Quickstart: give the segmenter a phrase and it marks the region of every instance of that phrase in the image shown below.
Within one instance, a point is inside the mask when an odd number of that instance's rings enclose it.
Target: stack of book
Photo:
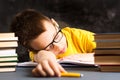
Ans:
[[[95,60],[95,64],[101,65],[100,66],[100,70],[103,71],[111,71],[120,72],[120,33],[103,33],[99,34],[95,34],[95,36],[94,34],[96,43],[95,56],[94,54]]]
[[[7,72],[16,71],[16,67],[17,63],[18,60],[16,51],[16,47],[18,47],[17,40],[18,42],[18,38],[17,36],[16,38],[14,33],[0,33],[0,72]]]

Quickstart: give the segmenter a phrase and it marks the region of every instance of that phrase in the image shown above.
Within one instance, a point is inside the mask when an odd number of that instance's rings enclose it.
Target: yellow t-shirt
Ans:
[[[71,28],[67,27],[63,29],[62,30],[62,31],[66,38],[68,45],[67,49],[65,53],[61,54],[58,55],[57,58],[61,58],[67,56],[80,53],[92,53],[94,48],[96,47],[96,43],[94,41],[94,33],[93,33],[89,31],[84,30],[75,28]]]
[[[60,58],[67,56],[80,53],[92,53],[94,48],[96,47],[96,43],[94,41],[94,33],[93,33],[89,31],[84,30],[75,28],[71,28],[67,27],[62,29],[62,33],[65,35],[68,46],[66,52],[62,54],[60,54],[55,57]],[[34,53],[32,52],[30,52],[30,57],[32,61],[33,59]]]

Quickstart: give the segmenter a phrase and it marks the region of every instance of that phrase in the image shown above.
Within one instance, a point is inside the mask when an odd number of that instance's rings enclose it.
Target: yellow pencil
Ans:
[[[61,73],[61,77],[82,77],[83,75],[83,74],[71,72],[64,72],[66,73]]]

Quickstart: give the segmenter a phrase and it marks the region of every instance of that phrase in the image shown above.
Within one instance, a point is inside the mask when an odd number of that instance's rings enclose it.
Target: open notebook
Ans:
[[[89,53],[87,54],[80,54],[72,55],[67,57],[61,58],[63,59],[58,59],[57,62],[59,63],[64,67],[73,67],[86,66],[98,66],[94,64],[94,54],[93,53]],[[17,66],[26,67],[34,67],[38,64],[37,63],[29,61],[30,62],[24,62],[20,63],[19,62]]]

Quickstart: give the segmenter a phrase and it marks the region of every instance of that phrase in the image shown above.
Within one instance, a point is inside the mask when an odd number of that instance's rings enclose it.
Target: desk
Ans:
[[[79,78],[75,78],[65,77],[57,78],[59,77],[49,77],[41,78],[43,77],[39,78],[41,77],[37,78],[39,77],[33,77],[31,73],[32,68],[22,68],[24,67],[20,68],[22,67],[17,67],[16,72],[2,73],[0,73],[0,80],[120,80],[120,72],[101,72],[99,71],[95,68],[74,68],[70,69],[72,68],[68,68],[65,70],[73,72],[78,72],[84,74],[84,76]]]

